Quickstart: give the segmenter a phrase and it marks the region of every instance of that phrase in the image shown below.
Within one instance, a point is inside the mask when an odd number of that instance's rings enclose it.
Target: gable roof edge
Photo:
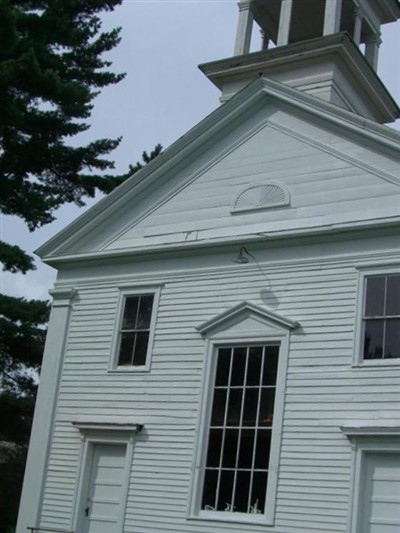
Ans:
[[[345,129],[353,131],[378,143],[386,147],[396,151],[400,151],[400,132],[385,125],[381,125],[369,119],[360,116],[336,105],[276,81],[270,79],[262,78],[264,91],[275,99],[288,104],[304,111],[308,114],[312,114],[319,117],[324,120],[339,125]]]
[[[46,257],[77,235],[82,229],[87,230],[97,225],[96,220],[98,216],[116,208],[120,202],[125,203],[138,187],[144,183],[148,184],[150,175],[153,181],[157,180],[161,171],[164,175],[167,170],[164,166],[174,167],[178,161],[187,157],[186,150],[192,151],[204,142],[210,135],[222,130],[256,102],[266,97],[262,89],[262,80],[256,80],[238,93],[235,98],[217,108],[174,142],[163,152],[140,170],[134,174],[114,190],[86,211],[79,216],[62,230],[39,247],[35,252],[41,258]]]

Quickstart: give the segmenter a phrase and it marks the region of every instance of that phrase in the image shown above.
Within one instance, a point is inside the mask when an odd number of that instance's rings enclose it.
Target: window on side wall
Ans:
[[[149,290],[142,292],[129,292],[123,291],[121,295],[119,316],[117,320],[118,328],[115,335],[113,364],[111,370],[149,370],[154,333],[156,313],[158,302],[159,290]]]
[[[264,515],[265,509],[268,479],[279,350],[279,345],[219,346],[216,356],[216,366],[207,439],[207,449],[202,490],[201,510],[250,515]]]
[[[362,359],[366,361],[371,360],[387,360],[400,358],[400,274],[382,274],[376,275],[366,276],[364,280],[364,291],[363,312],[362,319],[363,323],[362,332]]]

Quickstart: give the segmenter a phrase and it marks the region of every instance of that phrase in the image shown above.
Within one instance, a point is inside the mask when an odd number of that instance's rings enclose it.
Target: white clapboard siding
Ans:
[[[192,473],[197,433],[199,403],[201,398],[205,343],[194,327],[246,299],[263,306],[263,291],[269,291],[278,312],[300,322],[302,329],[291,334],[275,519],[274,533],[346,533],[351,471],[351,446],[338,427],[347,421],[376,418],[399,419],[398,392],[400,384],[400,368],[352,369],[358,272],[351,257],[318,263],[278,264],[263,262],[257,267],[238,267],[231,262],[223,271],[194,270],[180,273],[148,277],[149,284],[162,283],[150,373],[113,374],[108,372],[119,296],[118,283],[113,281],[97,290],[94,281],[75,283],[79,298],[74,302],[66,350],[41,515],[41,526],[69,528],[74,500],[81,442],[79,432],[70,422],[77,416],[128,417],[145,423],[145,431],[137,437],[134,447],[124,533],[182,533],[259,532],[259,525],[187,520],[188,497],[192,488]],[[143,277],[126,279],[133,288],[138,278],[143,284]]]

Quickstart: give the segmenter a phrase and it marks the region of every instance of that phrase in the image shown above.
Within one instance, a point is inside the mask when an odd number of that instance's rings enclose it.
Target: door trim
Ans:
[[[134,445],[134,438],[138,431],[135,424],[133,427],[122,428],[117,426],[104,429],[79,427],[81,434],[81,445],[80,456],[78,464],[78,473],[76,483],[75,498],[72,517],[71,530],[76,531],[81,531],[81,524],[85,517],[83,516],[84,505],[89,483],[90,472],[92,463],[95,446],[99,444],[110,445],[125,445],[126,447],[124,474],[120,515],[118,526],[119,530],[123,531],[125,519],[127,499],[129,486]]]
[[[366,465],[368,454],[377,453],[400,453],[400,439],[399,426],[377,428],[370,426],[369,428],[349,427],[341,427],[342,431],[349,439],[353,450],[349,508],[348,526],[347,533],[366,533],[361,531],[361,521],[363,501],[363,489],[365,485]]]

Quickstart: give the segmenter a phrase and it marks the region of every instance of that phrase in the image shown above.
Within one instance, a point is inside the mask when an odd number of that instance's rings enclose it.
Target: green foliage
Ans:
[[[67,145],[66,140],[87,129],[94,98],[102,87],[119,82],[124,76],[107,70],[111,63],[101,57],[116,46],[120,39],[118,29],[102,33],[99,12],[112,9],[123,0],[22,0],[16,1],[0,0],[0,207],[3,213],[21,216],[31,229],[52,221],[54,210],[67,201],[82,205],[82,196],[94,196],[96,190],[109,190],[111,177],[103,174],[115,165],[105,157],[119,144],[120,139],[102,139],[77,147]]]
[[[129,169],[127,173],[123,175],[119,176],[113,177],[108,181],[108,184],[104,184],[104,191],[108,192],[112,191],[114,188],[122,183],[128,178],[137,172],[147,164],[155,158],[162,152],[162,148],[161,144],[157,144],[153,150],[149,154],[147,151],[143,151],[142,156],[142,162],[137,161],[135,165],[129,165]]]
[[[15,520],[18,510],[21,488],[24,472],[26,456],[26,446],[12,445],[0,442],[0,533],[14,533]]]
[[[17,393],[23,390],[26,395],[27,390],[31,391],[34,386],[34,380],[32,374],[30,376],[25,373],[27,367],[37,371],[40,367],[46,330],[40,327],[46,324],[48,317],[48,302],[34,300],[28,301],[22,298],[16,298],[0,294],[0,329],[2,333],[0,340],[0,367],[2,375],[2,388],[6,390],[13,390]]]
[[[24,274],[28,271],[36,269],[32,258],[17,246],[13,245],[0,241],[0,258],[3,265],[3,271],[9,271],[15,273],[20,272]]]

